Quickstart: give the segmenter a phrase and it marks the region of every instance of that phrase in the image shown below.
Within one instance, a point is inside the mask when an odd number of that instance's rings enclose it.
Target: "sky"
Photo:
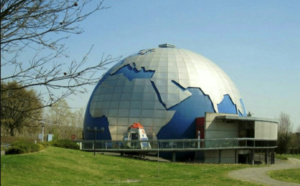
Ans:
[[[71,58],[80,59],[89,49],[93,44],[93,49],[88,58],[90,65],[98,62],[103,55],[121,56],[124,58],[142,49],[155,48],[160,44],[167,43],[173,44],[178,48],[183,48],[195,52],[208,58],[224,70],[228,74],[239,90],[246,108],[255,117],[278,119],[281,112],[289,114],[295,130],[300,128],[300,87],[299,83],[300,77],[300,0],[279,1],[275,0],[253,0],[249,1],[243,0],[163,0],[157,1],[135,0],[105,0],[103,5],[110,8],[99,11],[92,15],[80,25],[84,30],[83,34],[70,37],[66,42]],[[86,107],[89,98],[95,86],[90,86],[88,94],[72,96],[68,101],[71,107]]]

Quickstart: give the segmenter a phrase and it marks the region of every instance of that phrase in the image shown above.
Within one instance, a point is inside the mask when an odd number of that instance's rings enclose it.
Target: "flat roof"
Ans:
[[[216,119],[224,120],[228,120],[243,121],[258,121],[267,122],[278,123],[278,121],[273,119],[262,118],[254,117],[236,116],[232,115],[224,115],[222,116],[216,116]]]

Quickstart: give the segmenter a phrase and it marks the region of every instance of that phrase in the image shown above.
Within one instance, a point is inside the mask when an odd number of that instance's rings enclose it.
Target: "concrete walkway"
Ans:
[[[238,179],[240,180],[247,181],[260,184],[276,186],[283,186],[281,185],[288,186],[299,186],[300,184],[287,182],[280,181],[270,178],[267,174],[267,172],[275,170],[292,169],[300,168],[300,159],[290,158],[287,160],[276,160],[276,164],[274,164],[268,167],[259,167],[247,168],[229,172],[228,176],[234,179]]]

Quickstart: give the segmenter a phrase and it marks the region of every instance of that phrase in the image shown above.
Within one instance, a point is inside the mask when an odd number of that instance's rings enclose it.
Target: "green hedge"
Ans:
[[[80,148],[78,144],[76,142],[69,140],[55,140],[51,142],[51,145],[57,147],[67,148],[72,149],[78,149]]]
[[[79,145],[75,142],[70,140],[57,140],[50,142],[45,142],[37,144],[34,143],[27,140],[18,140],[20,141],[13,142],[10,147],[9,147],[5,153],[6,154],[21,154],[25,153],[36,152],[45,148],[49,146],[49,145],[53,146],[58,147],[73,149],[79,149]]]
[[[8,154],[20,154],[34,152],[38,151],[42,148],[39,145],[28,141],[18,141],[16,142],[15,142],[11,145],[5,153]]]

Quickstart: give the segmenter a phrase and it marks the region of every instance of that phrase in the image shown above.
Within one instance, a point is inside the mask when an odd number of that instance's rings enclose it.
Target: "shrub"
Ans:
[[[278,159],[283,160],[288,160],[288,157],[286,155],[282,154],[276,154],[276,156],[274,156]]]
[[[79,145],[75,142],[70,140],[55,140],[51,142],[51,145],[57,147],[67,148],[72,149],[79,149]]]
[[[46,147],[50,146],[50,143],[48,142],[44,142],[40,143],[42,146],[46,148]]]
[[[6,154],[21,154],[26,153],[39,151],[40,150],[40,146],[34,143],[27,141],[19,141],[15,142],[11,145],[6,152]]]

